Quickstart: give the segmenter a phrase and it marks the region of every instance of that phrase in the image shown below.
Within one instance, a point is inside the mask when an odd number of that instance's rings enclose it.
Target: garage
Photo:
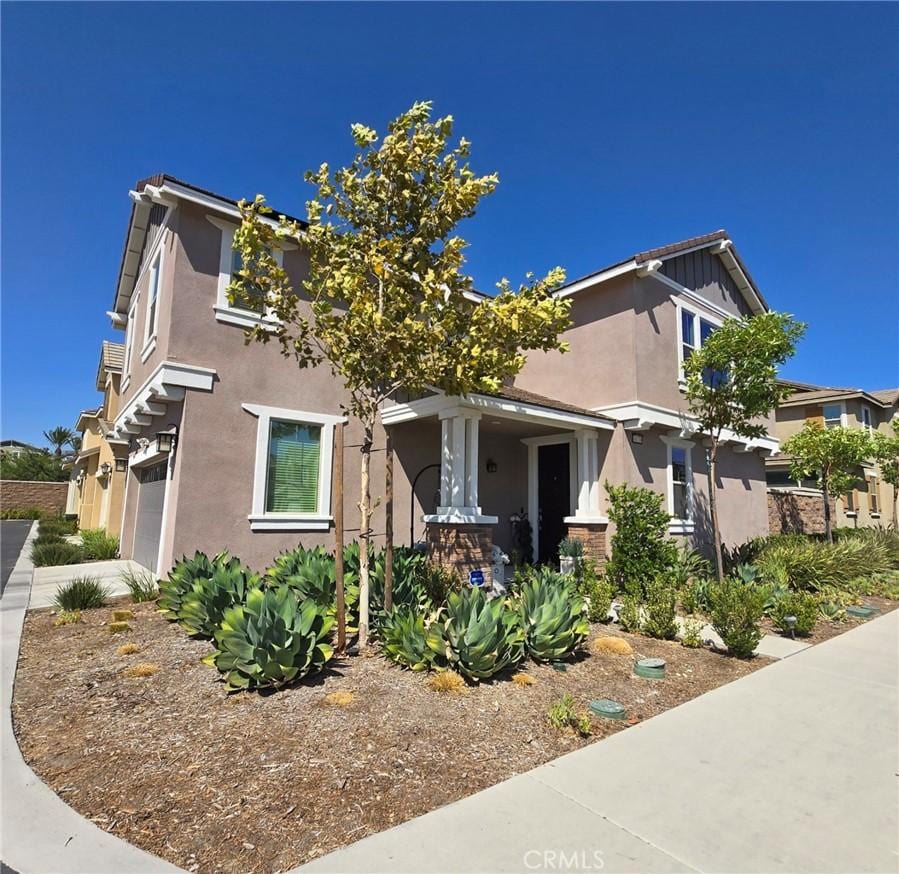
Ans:
[[[167,478],[168,462],[163,462],[141,468],[137,472],[140,485],[139,491],[133,552],[133,560],[151,570],[156,572],[160,544]]]

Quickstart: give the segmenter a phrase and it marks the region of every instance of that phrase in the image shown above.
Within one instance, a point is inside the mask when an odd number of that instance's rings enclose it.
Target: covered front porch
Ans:
[[[454,398],[437,394],[382,410],[382,423],[390,430],[396,461],[411,484],[410,541],[425,541],[432,560],[455,569],[466,579],[471,571],[482,571],[489,585],[493,545],[519,561],[555,562],[560,541],[571,534],[584,541],[587,552],[600,560],[604,554],[606,524],[600,474],[615,423],[606,417],[508,387],[498,397],[477,394]],[[530,524],[530,555],[522,531]]]

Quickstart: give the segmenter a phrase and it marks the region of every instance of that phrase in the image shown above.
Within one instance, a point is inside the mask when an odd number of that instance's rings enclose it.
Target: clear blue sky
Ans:
[[[511,5],[139,4],[2,4],[2,437],[38,441],[43,429],[74,422],[79,410],[98,403],[94,382],[100,339],[119,338],[104,316],[112,301],[134,181],[161,170],[235,198],[261,192],[284,211],[301,212],[306,194],[300,173],[323,162],[343,163],[349,156],[348,124],[359,120],[378,128],[416,99],[433,99],[438,112],[454,114],[458,132],[473,141],[475,169],[500,172],[501,186],[462,231],[471,242],[469,265],[479,287],[562,264],[573,278],[638,251],[722,227],[727,228],[771,305],[810,322],[809,333],[786,375],[807,381],[878,388],[899,384],[899,316],[897,147],[899,143],[899,6],[884,4]]]

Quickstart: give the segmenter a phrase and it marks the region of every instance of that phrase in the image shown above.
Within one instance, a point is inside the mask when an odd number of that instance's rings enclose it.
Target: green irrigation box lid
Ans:
[[[665,672],[666,664],[665,660],[658,658],[645,658],[637,661],[634,668],[635,674],[641,677],[656,679],[665,677]]]
[[[867,618],[879,612],[877,608],[863,605],[851,605],[846,608],[846,613],[852,616],[864,618]]]
[[[589,706],[591,711],[595,714],[602,717],[615,720],[624,720],[626,717],[626,710],[623,705],[608,699],[599,699],[591,702]]]

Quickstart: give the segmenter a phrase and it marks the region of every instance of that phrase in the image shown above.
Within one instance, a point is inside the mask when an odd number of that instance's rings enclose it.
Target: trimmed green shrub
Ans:
[[[0,520],[34,520],[41,519],[44,512],[40,508],[32,507],[33,508],[15,509],[8,509],[0,511]]]
[[[295,591],[286,585],[270,588],[253,587],[247,591],[245,603],[237,603],[225,609],[220,625],[215,631],[215,651],[203,660],[222,672],[230,692],[252,688],[280,688],[313,673],[318,673],[332,657],[333,651],[329,643],[332,621],[325,610],[313,600],[300,601]]]
[[[614,585],[605,574],[597,571],[596,563],[590,560],[585,560],[579,563],[575,575],[577,590],[586,602],[588,620],[592,622],[604,622],[608,620],[610,608],[616,592]]]
[[[675,587],[664,578],[658,578],[649,584],[645,609],[646,614],[642,626],[642,632],[654,638],[671,640],[675,638],[678,630],[675,620],[676,602],[676,594]]]
[[[640,600],[634,595],[629,594],[625,594],[622,599],[622,605],[618,613],[618,622],[625,631],[636,633],[641,631],[643,620]]]
[[[712,584],[709,588],[710,612],[711,623],[731,654],[739,658],[750,658],[763,635],[758,624],[764,614],[766,594],[763,588],[752,585],[747,585],[732,577],[727,577],[722,582]]]
[[[568,583],[565,577],[552,571],[545,571],[533,575],[521,588],[519,603],[519,613],[525,637],[525,646],[529,655],[537,661],[552,661],[564,658],[576,650],[589,633],[589,624],[585,615],[584,602]]]
[[[446,607],[446,617],[434,622],[430,627],[427,638],[428,646],[438,661],[474,681],[491,677],[522,659],[524,651],[524,633],[517,613],[510,609],[502,597],[488,600],[481,589],[465,589],[449,594]]]
[[[611,540],[612,557],[606,566],[606,574],[621,589],[644,600],[649,582],[660,576],[670,575],[677,558],[677,545],[667,537],[671,517],[663,507],[663,496],[646,488],[632,488],[626,485],[614,486],[607,482],[605,486],[610,500],[608,515],[617,528]]]
[[[31,553],[31,559],[35,567],[56,566],[75,564],[84,561],[81,547],[65,542],[47,543],[34,546]]]
[[[793,615],[796,619],[794,634],[801,636],[807,636],[814,629],[819,613],[818,602],[815,596],[803,593],[797,593],[789,592],[776,599],[769,615],[776,628],[782,633],[789,633],[790,629],[785,621],[785,617]]]
[[[131,599],[135,603],[149,602],[155,600],[160,594],[155,576],[149,570],[132,570],[128,569],[121,574],[120,578],[128,587]]]
[[[63,537],[77,533],[77,521],[74,519],[68,519],[58,516],[42,516],[39,528],[39,534],[46,534],[50,533],[57,534]]]
[[[109,591],[95,577],[77,577],[58,587],[53,603],[55,609],[69,613],[82,610],[99,608],[104,606],[109,596]]]
[[[56,544],[65,542],[64,538],[60,535],[54,532],[50,533],[44,533],[42,530],[32,542],[32,546],[39,546],[47,544]]]
[[[384,615],[379,623],[377,632],[382,644],[385,655],[391,660],[413,671],[422,671],[430,669],[433,654],[427,644],[427,634],[423,616],[415,608],[408,605],[399,605],[390,612]]]
[[[701,633],[703,626],[702,622],[693,618],[688,618],[685,620],[681,643],[686,648],[701,648],[703,644]]]
[[[682,609],[689,614],[708,614],[710,609],[709,596],[709,587],[715,583],[714,579],[709,577],[699,577],[680,592],[680,600]]]
[[[103,529],[86,529],[81,531],[82,549],[85,561],[93,561],[114,559],[118,556],[119,544],[118,538],[107,535]]]

